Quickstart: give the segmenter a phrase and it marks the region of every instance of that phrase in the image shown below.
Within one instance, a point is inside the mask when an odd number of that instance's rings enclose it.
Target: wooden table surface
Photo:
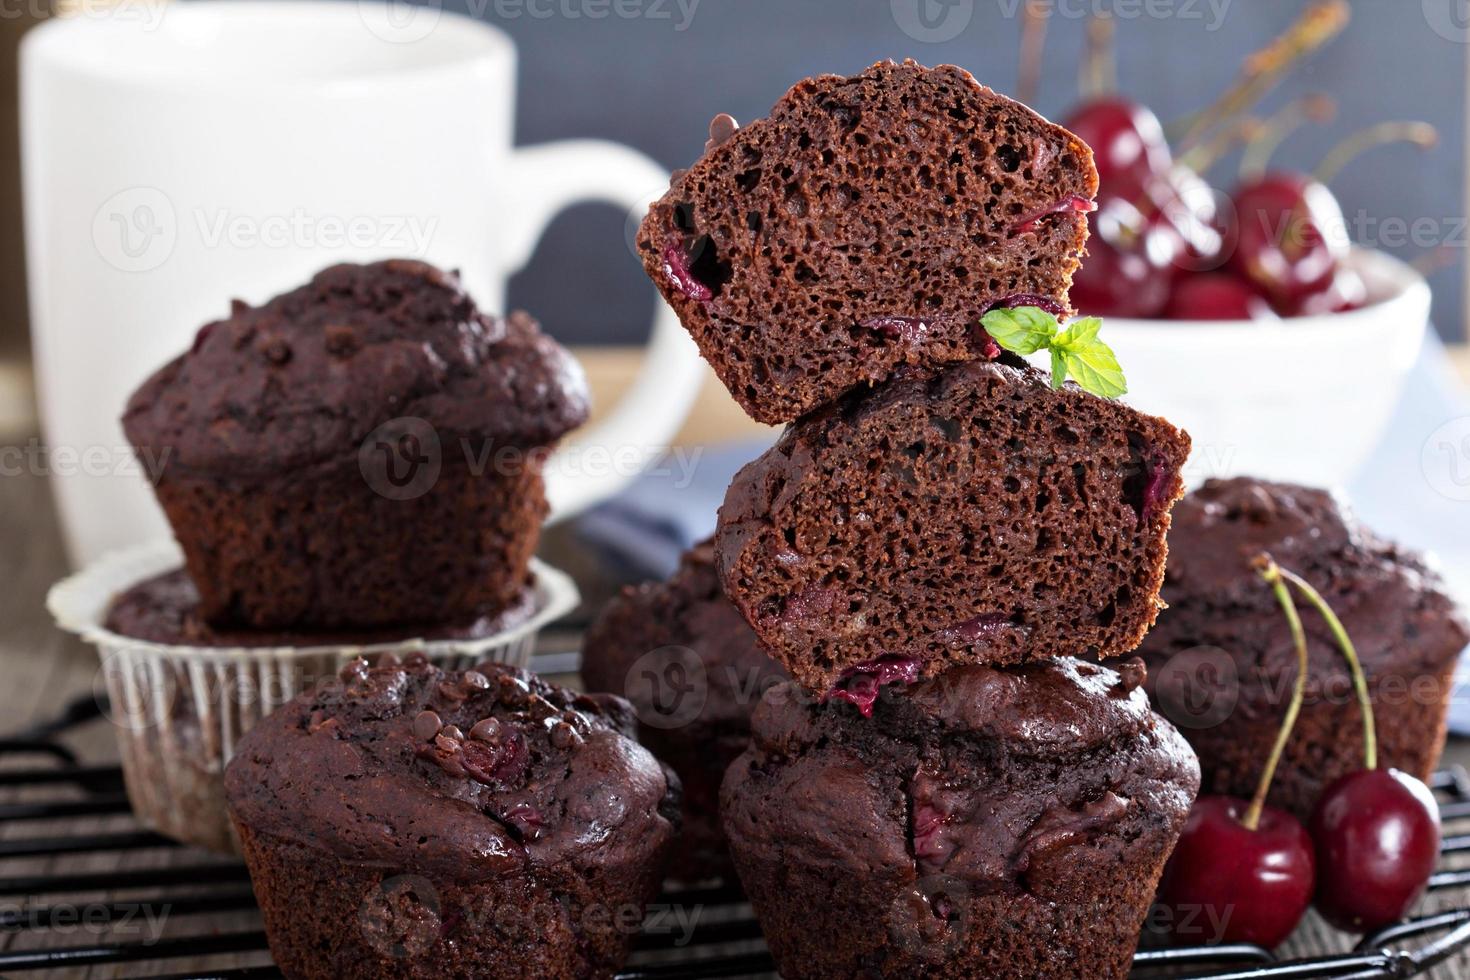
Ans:
[[[68,702],[91,691],[97,669],[96,655],[87,646],[55,629],[42,605],[47,588],[66,571],[56,517],[45,478],[31,474],[0,476],[0,733],[25,729],[54,717]],[[685,432],[686,439],[708,439],[759,430],[742,417],[719,389],[710,387]],[[80,727],[62,738],[87,761],[116,759],[111,730],[105,721]],[[620,353],[584,357],[595,385],[608,396],[629,378],[637,363]],[[96,869],[97,856],[47,857],[6,862],[2,875]],[[193,930],[256,928],[253,914],[235,913],[226,916],[204,917],[190,925]],[[0,823],[0,841],[48,835],[47,824],[21,820]],[[11,948],[15,943],[76,945],[79,938],[49,939],[43,934],[0,932],[0,948]],[[149,963],[121,967],[79,968],[67,974],[82,977],[134,976],[147,971]],[[1341,939],[1317,927],[1302,940],[1313,949],[1341,948]],[[1451,740],[1446,760],[1470,765],[1470,740]],[[1470,958],[1437,971],[1436,978],[1470,977]],[[148,856],[149,861],[199,860],[197,852],[182,851]],[[1437,898],[1470,905],[1470,896],[1440,894]],[[192,967],[172,960],[161,968],[174,972]],[[207,963],[218,968],[233,961],[215,957]],[[1460,358],[1470,375],[1470,354],[1461,351]],[[592,595],[607,591],[605,585],[586,590]],[[262,962],[257,956],[243,959],[245,965]],[[0,793],[0,803],[14,798]]]

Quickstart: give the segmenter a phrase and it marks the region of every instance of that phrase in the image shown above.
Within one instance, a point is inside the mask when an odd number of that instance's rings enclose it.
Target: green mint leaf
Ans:
[[[1065,354],[1062,350],[1053,347],[1050,352],[1051,356],[1051,386],[1055,389],[1061,389],[1067,377],[1067,364]]]
[[[1037,307],[1017,307],[1006,309],[993,309],[982,316],[981,323],[989,335],[1002,347],[1014,353],[1024,356],[1049,347],[1058,332],[1058,322],[1055,316]]]
[[[1100,343],[1097,339],[1099,331],[1102,325],[1102,320],[1097,317],[1084,317],[1068,324],[1066,331],[1055,339],[1053,346],[1057,346],[1067,349],[1072,349],[1078,346],[1093,343]]]
[[[1060,388],[1069,377],[1087,392],[1106,398],[1115,398],[1127,393],[1126,380],[1114,352],[1098,338],[1103,321],[1096,317],[1083,317],[1069,323],[1063,332],[1054,315],[1034,306],[992,310],[981,318],[982,327],[1002,348],[1023,356],[1042,350],[1051,351],[1051,387]]]
[[[1113,351],[1100,341],[1093,340],[1064,348],[1060,353],[1067,370],[1078,384],[1091,393],[1108,398],[1116,398],[1128,392],[1125,377]]]

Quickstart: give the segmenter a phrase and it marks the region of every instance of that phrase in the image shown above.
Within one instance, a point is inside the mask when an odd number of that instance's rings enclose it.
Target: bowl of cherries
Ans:
[[[1340,484],[1358,471],[1383,435],[1429,327],[1430,290],[1421,274],[1393,256],[1353,245],[1342,209],[1327,185],[1333,174],[1363,149],[1399,139],[1429,145],[1434,132],[1422,124],[1383,124],[1363,131],[1328,152],[1316,174],[1271,169],[1265,165],[1288,122],[1313,115],[1310,102],[1297,102],[1257,128],[1233,127],[1234,138],[1248,143],[1239,179],[1227,194],[1210,187],[1197,164],[1231,142],[1231,129],[1214,143],[1174,152],[1157,117],[1144,105],[1105,95],[1078,105],[1062,122],[1093,148],[1101,184],[1086,257],[1073,282],[1071,298],[1079,312],[1106,317],[1110,344],[1128,369],[1132,404],[1183,425],[1194,439],[1191,482],[1243,473],[1317,485]]]

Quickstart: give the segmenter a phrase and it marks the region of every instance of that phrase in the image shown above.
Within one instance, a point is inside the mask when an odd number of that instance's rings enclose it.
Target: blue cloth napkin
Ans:
[[[1405,393],[1378,449],[1345,490],[1362,521],[1387,538],[1435,554],[1451,590],[1470,608],[1470,396],[1458,380],[1440,342],[1431,335],[1405,386]],[[667,459],[620,494],[583,517],[579,529],[586,540],[602,549],[633,578],[662,578],[671,573],[684,549],[711,533],[724,490],[738,469],[770,445],[768,440],[698,448]],[[1449,722],[1453,730],[1470,735],[1470,659],[1463,658]]]

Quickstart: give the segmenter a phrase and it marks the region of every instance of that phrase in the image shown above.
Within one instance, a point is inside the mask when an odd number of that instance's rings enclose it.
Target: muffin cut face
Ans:
[[[902,363],[934,365],[970,359],[985,347],[978,319],[993,306],[1026,303],[1064,312],[1072,273],[1079,265],[1098,182],[1090,150],[1079,139],[1025,107],[978,84],[970,74],[952,65],[929,69],[910,61],[878,63],[855,77],[822,76],[797,83],[773,108],[769,117],[713,138],[703,158],[675,178],[668,193],[652,206],[637,242],[646,269],[737,402],[755,419],[769,423],[787,422],[861,383],[881,381]]]
[[[724,588],[775,659],[814,694],[842,685],[849,699],[871,701],[875,680],[913,680],[957,662],[1010,663],[1058,656],[1122,654],[1136,646],[1155,617],[1163,571],[1169,506],[1184,490],[1179,474],[1189,451],[1189,437],[1164,421],[1089,394],[1071,384],[1052,390],[1046,374],[1007,354],[999,361],[955,365],[934,375],[913,373],[871,391],[861,391],[792,425],[776,445],[736,475],[720,512],[715,548]]]

